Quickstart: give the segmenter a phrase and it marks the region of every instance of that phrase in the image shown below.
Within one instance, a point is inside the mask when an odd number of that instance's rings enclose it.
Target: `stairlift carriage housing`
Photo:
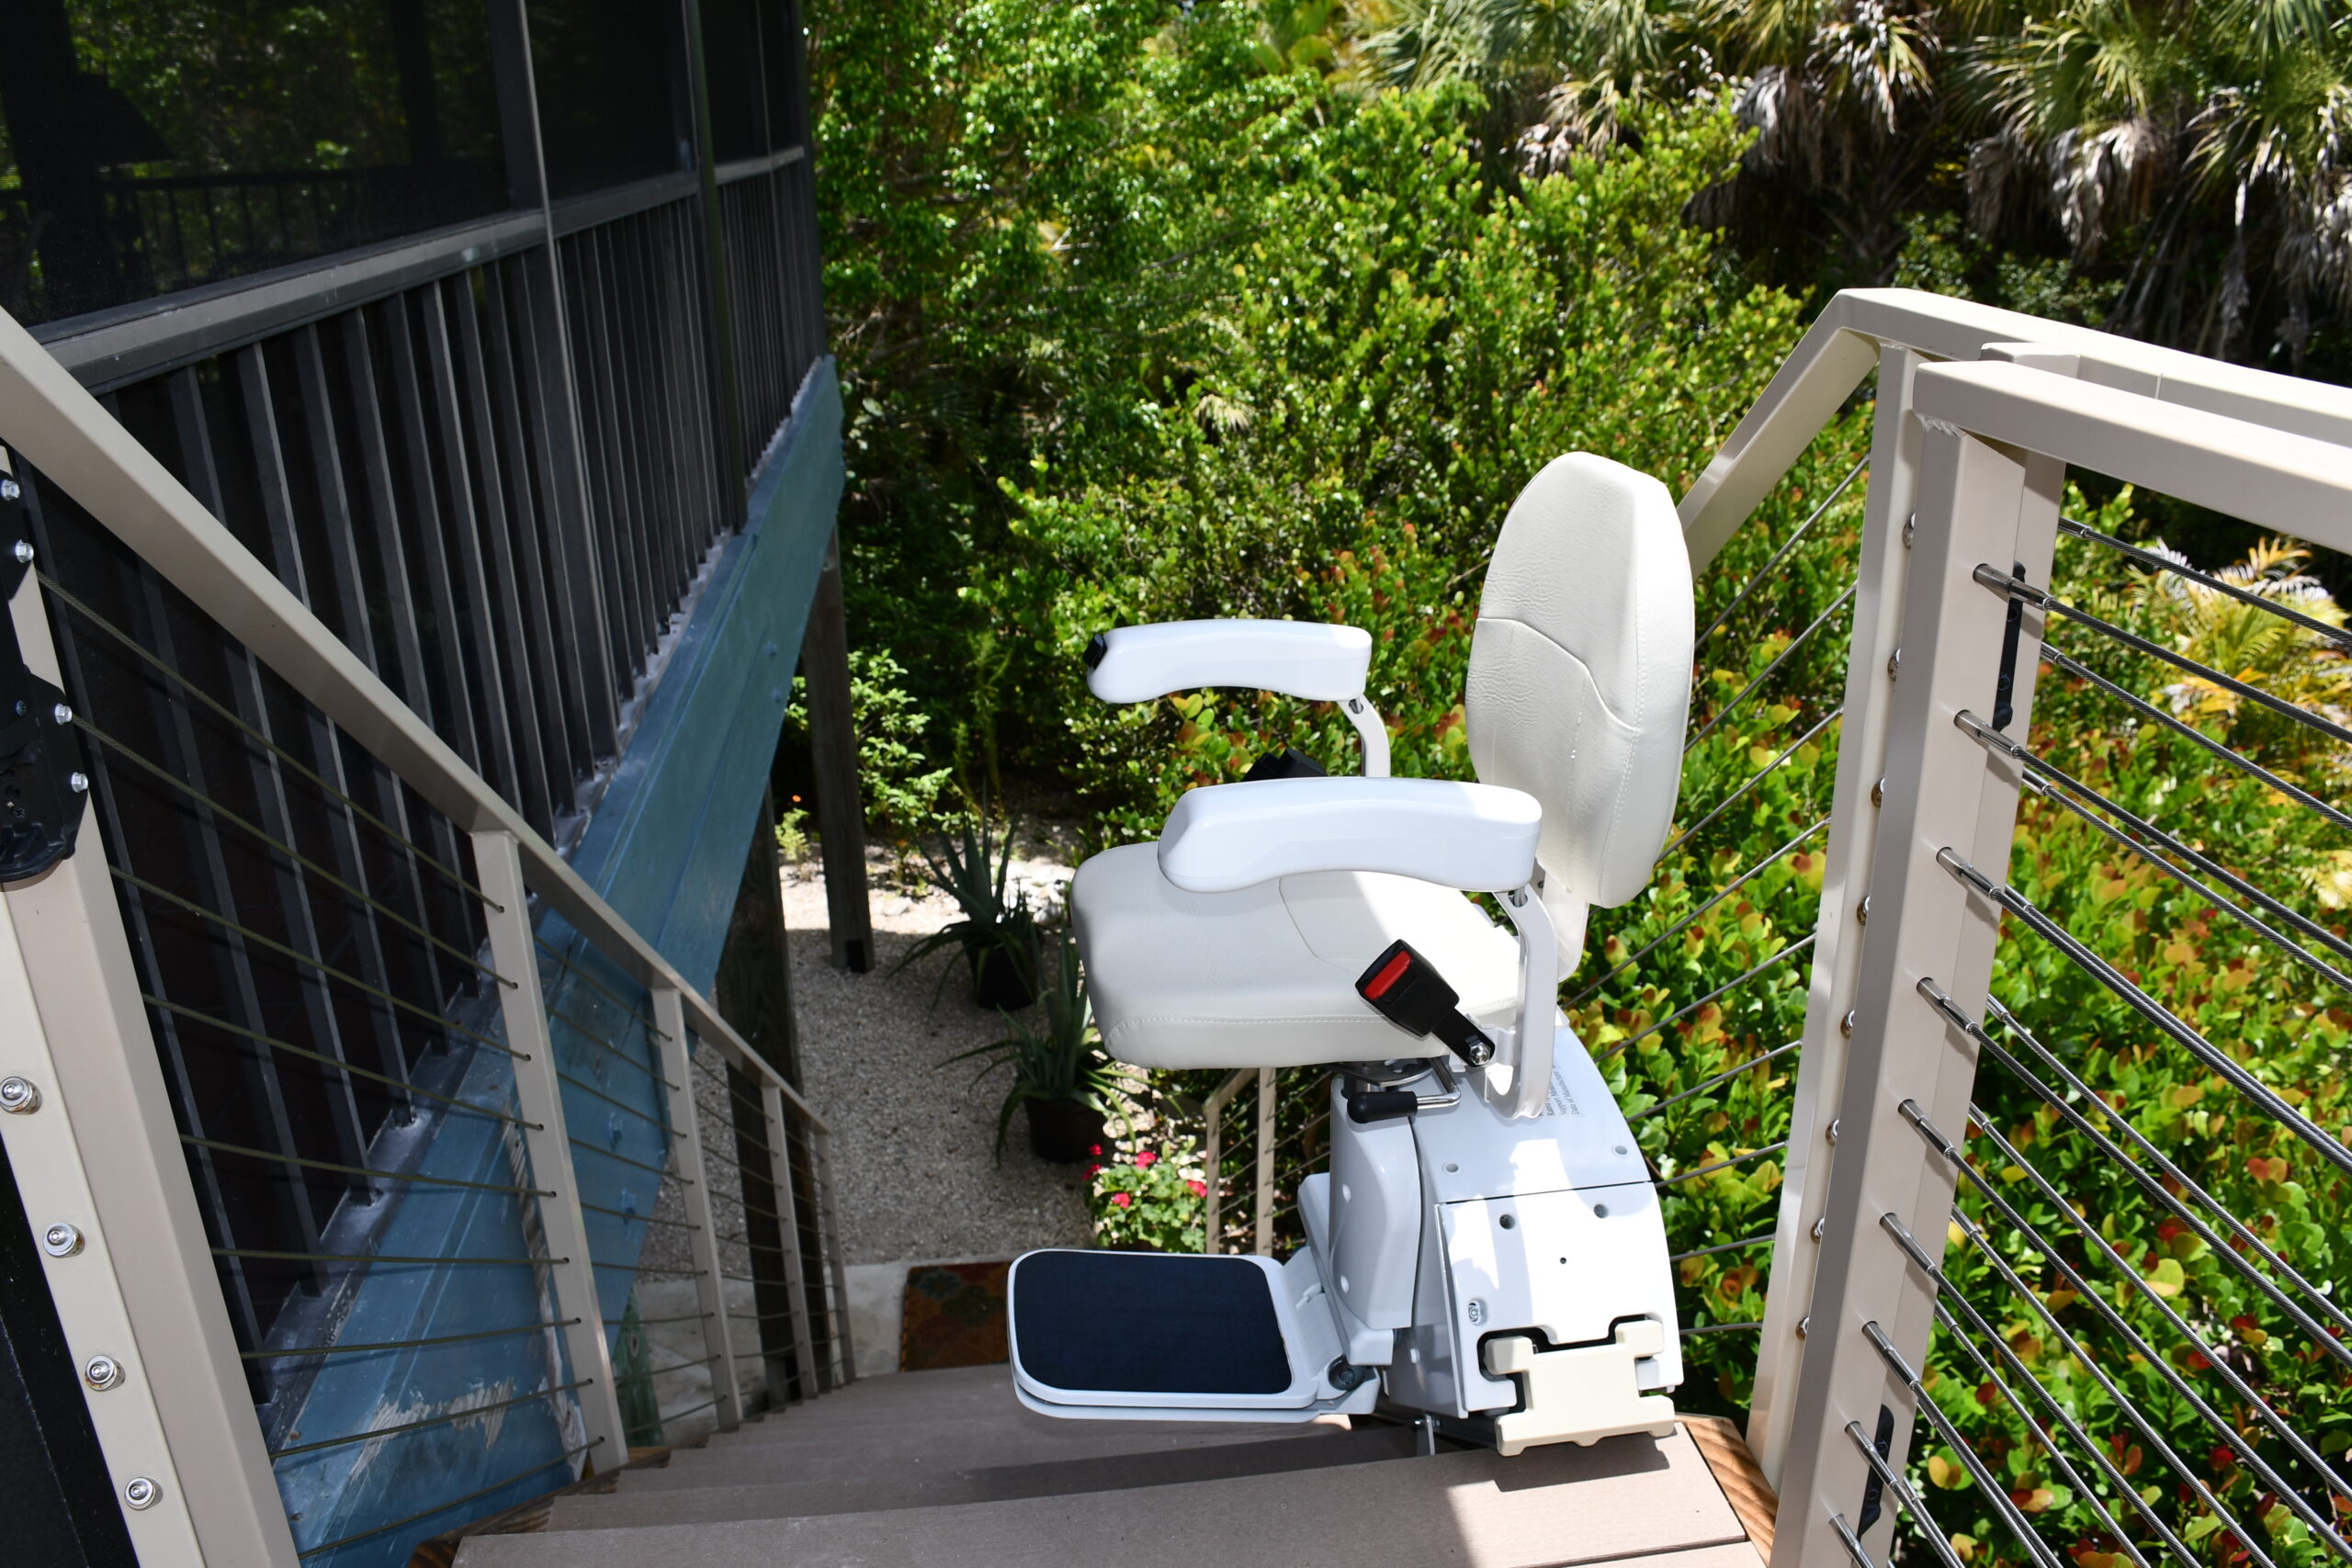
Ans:
[[[1646,885],[1673,815],[1689,700],[1693,623],[1691,577],[1673,501],[1657,479],[1588,453],[1546,466],[1513,503],[1496,541],[1474,634],[1464,708],[1476,784],[1389,778],[1385,730],[1364,696],[1371,637],[1358,627],[1261,621],[1170,623],[1111,630],[1088,650],[1091,691],[1123,704],[1214,684],[1259,688],[1340,705],[1363,738],[1364,776],[1270,779],[1197,788],[1180,800],[1157,842],[1113,848],[1080,867],[1070,906],[1106,1050],[1139,1066],[1223,1069],[1334,1064],[1330,1172],[1303,1181],[1298,1199],[1309,1242],[1289,1259],[1046,1249],[1015,1261],[1009,1293],[1015,1390],[1031,1409],[1066,1417],[1291,1421],[1390,1405],[1455,1421],[1487,1416],[1498,1450],[1669,1429],[1682,1365],[1659,1200],[1623,1115],[1555,999],[1582,949],[1588,907],[1622,905]],[[1513,929],[1492,923],[1467,893],[1495,894]]]

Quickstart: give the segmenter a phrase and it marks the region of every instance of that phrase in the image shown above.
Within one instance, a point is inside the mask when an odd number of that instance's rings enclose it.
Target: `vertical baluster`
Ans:
[[[654,1021],[660,1036],[656,1043],[663,1077],[683,1087],[669,1097],[670,1120],[676,1135],[675,1161],[687,1218],[698,1302],[703,1319],[720,1430],[733,1430],[741,1421],[741,1392],[725,1299],[726,1280],[723,1275],[703,1152],[700,1110],[695,1091],[696,1077],[688,1046],[683,998],[677,990],[664,987],[652,990]]]

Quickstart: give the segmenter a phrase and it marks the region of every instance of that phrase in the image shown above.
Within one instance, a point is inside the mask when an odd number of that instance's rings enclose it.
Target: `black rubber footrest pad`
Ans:
[[[1241,1258],[1072,1250],[1036,1253],[1018,1260],[1010,1284],[1019,1363],[1030,1379],[1052,1387],[1078,1391],[1261,1395],[1283,1393],[1293,1381],[1267,1274],[1256,1264]]]

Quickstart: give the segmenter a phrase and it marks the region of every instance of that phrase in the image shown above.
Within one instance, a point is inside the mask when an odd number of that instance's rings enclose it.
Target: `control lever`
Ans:
[[[1471,1066],[1484,1066],[1495,1055],[1495,1043],[1458,1010],[1459,995],[1424,956],[1400,938],[1385,950],[1355,982],[1358,992],[1383,1016],[1419,1038],[1433,1033],[1453,1052]]]

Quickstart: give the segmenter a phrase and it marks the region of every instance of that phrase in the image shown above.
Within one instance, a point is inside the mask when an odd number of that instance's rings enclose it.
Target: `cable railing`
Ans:
[[[1755,511],[1875,365],[1878,375],[1860,536],[1843,589],[1854,608],[1850,646],[1815,688],[1839,715],[1834,808],[1769,832],[1745,822],[1701,915],[1739,908],[1759,863],[1818,852],[1815,908],[1789,936],[1812,942],[1809,982],[1784,1004],[1802,1022],[1631,1113],[1634,1125],[1706,1106],[1718,1085],[1776,1081],[1790,1115],[1774,1230],[1674,1240],[1683,1283],[1726,1259],[1760,1269],[1763,1310],[1736,1336],[1728,1312],[1684,1325],[1694,1363],[1737,1340],[1756,1347],[1748,1437],[1781,1491],[1775,1563],[2151,1568],[2160,1561],[2272,1567],[2352,1556],[2345,1422],[2352,1416],[2341,1247],[2352,1124],[2340,1080],[2352,1025],[2346,1001],[2352,702],[2341,615],[2319,583],[2344,581],[2344,501],[2352,495],[2352,396],[1975,307],[1892,291],[1840,297],[1682,507],[1696,561],[1716,571],[1743,550],[1776,568],[1811,537]],[[1685,934],[1672,920],[1647,928],[1568,1004],[1578,1018]],[[1757,1005],[1747,984],[1679,989],[1626,1032]],[[2195,564],[2162,545],[2155,524],[2219,514],[2252,525]],[[1750,615],[1766,591],[1739,573],[1722,601]],[[1685,790],[1685,820],[1712,811],[1704,784]]]
[[[10,1167],[57,1266],[51,1283],[117,1477],[141,1557],[282,1564],[401,1561],[417,1540],[628,1460],[630,1446],[678,1441],[846,1383],[853,1369],[826,1127],[779,1071],[575,874],[538,830],[312,613],[300,572],[288,587],[12,322],[0,321],[1,521],[20,575],[12,624],[30,676],[56,688],[45,761],[81,828],[77,852],[8,891],[6,951],[24,965],[6,1024]]]

